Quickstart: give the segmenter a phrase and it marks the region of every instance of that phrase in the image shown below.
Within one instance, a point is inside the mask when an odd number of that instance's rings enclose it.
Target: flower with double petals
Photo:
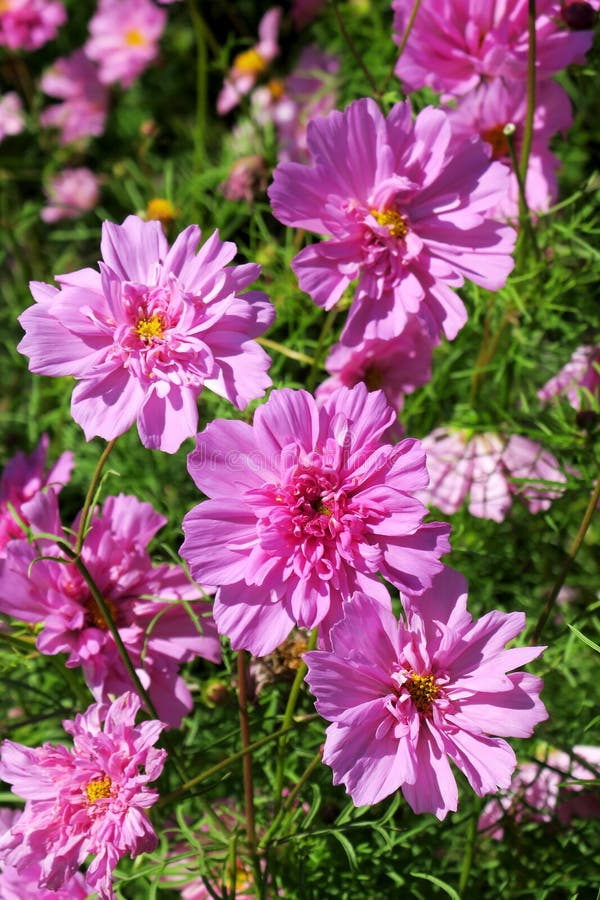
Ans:
[[[58,0],[3,0],[0,9],[0,46],[5,46],[12,50],[21,49],[30,51],[37,49],[55,37],[59,27],[66,21],[67,15],[63,3]]]
[[[153,747],[165,725],[154,719],[135,726],[135,719],[140,706],[139,698],[128,691],[109,706],[94,704],[72,721],[63,721],[64,730],[73,737],[73,749],[48,743],[34,749],[7,740],[3,742],[0,760],[0,777],[13,786],[13,792],[26,799],[24,813],[0,840],[0,858],[5,864],[27,873],[34,864],[40,867],[39,887],[58,892],[92,853],[94,857],[87,870],[86,878],[89,889],[98,891],[101,900],[114,900],[112,873],[119,859],[127,853],[132,857],[154,850],[158,841],[146,811],[158,798],[158,793],[147,785],[161,774],[167,752]]]
[[[238,421],[216,420],[197,436],[197,449],[188,456],[188,469],[198,488],[210,498],[189,512],[182,523],[186,539],[180,551],[196,580],[220,586],[213,611],[219,631],[229,637],[235,649],[244,648],[259,656],[268,654],[286,639],[294,624],[311,629],[322,624],[322,635],[342,614],[343,602],[356,590],[370,591],[385,607],[390,605],[389,595],[377,573],[402,588],[417,593],[428,587],[434,574],[443,567],[438,558],[449,549],[447,524],[422,522],[427,509],[412,494],[427,483],[425,457],[418,440],[406,439],[392,447],[380,438],[396,417],[381,391],[369,393],[363,383],[351,389],[341,388],[319,405],[307,391],[273,390],[267,402],[256,411],[253,425]]]
[[[447,568],[435,578],[432,587],[418,598],[401,595],[406,620],[399,620],[369,596],[357,593],[345,607],[344,616],[330,631],[331,650],[310,651],[303,657],[309,668],[306,678],[315,697],[318,712],[332,723],[327,730],[323,761],[333,769],[335,784],[343,783],[357,806],[374,804],[399,789],[415,813],[433,812],[440,820],[458,807],[458,791],[450,760],[462,772],[479,797],[509,786],[517,757],[504,737],[530,737],[534,726],[548,717],[540,698],[541,679],[515,669],[537,658],[543,647],[505,648],[506,643],[524,629],[525,614],[493,611],[474,622],[466,608],[467,583],[459,573]]]
[[[238,296],[261,272],[257,264],[227,267],[236,252],[235,244],[221,242],[216,231],[195,254],[201,233],[195,224],[185,229],[170,248],[160,223],[129,216],[121,226],[105,222],[102,233],[100,273],[90,268],[57,277],[61,289],[35,281],[30,286],[37,303],[23,312],[19,320],[27,333],[17,348],[30,358],[30,371],[51,376],[73,375],[77,380],[71,403],[72,416],[83,429],[88,440],[97,435],[109,440],[123,433],[137,420],[141,442],[147,447],[175,453],[184,439],[197,432],[197,398],[205,386],[243,409],[250,400],[262,396],[271,382],[267,374],[270,358],[252,338],[262,334],[274,319],[274,311],[263,292],[248,291]]]
[[[371,98],[353,102],[344,112],[334,111],[309,123],[307,141],[311,165],[288,162],[277,165],[269,195],[274,214],[282,223],[327,236],[328,240],[304,248],[291,262],[302,289],[327,310],[336,304],[353,281],[358,281],[341,342],[353,346],[365,339],[397,337],[406,326],[409,317],[417,313],[437,339],[440,329],[452,339],[467,319],[463,303],[451,288],[462,286],[465,277],[490,290],[502,288],[513,266],[514,229],[491,220],[490,213],[507,189],[509,171],[502,163],[491,161],[481,141],[469,141],[457,147],[446,112],[428,107],[413,121],[409,101],[395,105],[386,119]]]

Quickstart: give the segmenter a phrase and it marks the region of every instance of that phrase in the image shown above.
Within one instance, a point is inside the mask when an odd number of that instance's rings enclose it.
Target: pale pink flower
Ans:
[[[509,786],[517,758],[504,737],[530,737],[534,726],[548,717],[540,698],[541,679],[513,670],[535,659],[544,647],[505,648],[506,643],[523,630],[526,616],[519,612],[505,613],[495,610],[474,621],[466,609],[467,587],[464,577],[448,568],[435,578],[432,587],[418,598],[401,596],[406,620],[397,621],[392,613],[365,594],[357,593],[345,607],[344,618],[330,631],[331,651],[311,651],[303,657],[309,668],[306,678],[315,697],[318,712],[332,723],[327,730],[323,761],[333,769],[335,784],[343,783],[356,806],[376,803],[400,788],[414,813],[431,812],[441,819],[458,807],[458,789],[449,762],[455,763],[479,797]]]
[[[242,97],[250,92],[257,80],[266,70],[269,64],[279,54],[278,37],[279,25],[282,12],[281,7],[273,7],[267,11],[260,21],[258,28],[259,40],[256,45],[238,54],[235,58],[217,100],[217,110],[220,115],[225,115],[239,103]]]
[[[90,37],[86,43],[84,49],[87,56],[98,63],[98,78],[104,84],[120,83],[126,89],[158,56],[158,43],[166,23],[166,12],[158,8],[149,0],[100,0],[97,10],[89,23]]]
[[[112,873],[120,858],[128,852],[131,857],[154,850],[158,841],[146,811],[158,798],[158,793],[147,785],[161,774],[167,752],[153,747],[165,725],[154,719],[135,726],[135,719],[140,706],[139,698],[127,691],[110,705],[94,704],[72,721],[63,721],[64,730],[73,737],[73,748],[48,743],[33,749],[7,740],[3,742],[0,765],[0,777],[13,786],[13,792],[26,799],[24,813],[0,841],[0,857],[4,863],[26,873],[34,863],[40,866],[39,887],[59,891],[90,855],[94,856],[87,870],[86,879],[89,890],[98,892],[102,900],[114,900]]]
[[[143,446],[173,452],[197,430],[197,398],[205,386],[243,409],[249,401],[262,395],[271,382],[266,373],[271,359],[253,339],[266,330],[274,318],[274,309],[262,292],[250,291],[238,296],[261,272],[257,264],[227,267],[237,251],[234,243],[221,243],[216,231],[195,254],[202,233],[195,224],[185,229],[170,248],[160,223],[129,216],[121,226],[105,222],[102,231],[100,274],[90,268],[57,277],[61,290],[35,281],[30,286],[37,303],[22,314],[19,320],[27,333],[17,348],[30,358],[30,371],[51,376],[71,375],[77,379],[71,407],[73,417],[82,427],[88,440],[98,435],[109,440],[125,432],[136,420]]]
[[[430,480],[429,487],[418,495],[425,503],[434,505],[448,515],[454,514],[468,497],[468,508],[471,515],[503,522],[515,495],[523,497],[532,513],[548,509],[552,500],[561,495],[566,478],[554,457],[537,443],[525,437],[514,435],[508,439],[494,432],[471,434],[461,429],[453,430],[438,428],[423,440]]]
[[[73,453],[68,451],[61,455],[49,472],[45,475],[46,459],[49,442],[49,437],[45,433],[41,438],[37,448],[29,455],[19,452],[9,460],[0,477],[0,559],[5,556],[7,543],[12,539],[24,537],[24,532],[10,510],[11,505],[19,518],[26,525],[30,524],[23,506],[34,497],[45,487],[50,487],[57,492],[69,481],[74,464]]]
[[[248,203],[252,202],[256,194],[263,192],[266,188],[268,178],[266,161],[264,157],[258,154],[254,154],[240,158],[235,161],[232,166],[225,182],[220,185],[220,189],[226,199],[234,201],[244,200]]]
[[[502,79],[494,79],[480,85],[458,101],[456,108],[447,110],[455,139],[462,142],[475,135],[482,138],[492,159],[499,160],[512,168],[508,140],[504,133],[505,125],[515,125],[514,138],[516,157],[520,158],[527,106],[526,82],[509,82]],[[564,89],[554,81],[542,81],[537,84],[532,146],[528,164],[526,183],[526,195],[529,208],[536,212],[545,212],[556,199],[558,192],[556,174],[560,162],[549,150],[549,140],[556,132],[568,130],[572,119],[570,101]],[[499,218],[512,219],[518,218],[519,196],[517,179],[513,171],[508,189],[494,211]]]
[[[386,119],[373,99],[354,101],[343,113],[337,111],[309,122],[307,142],[313,165],[278,164],[269,194],[275,216],[285,224],[329,236],[329,240],[306,247],[291,262],[301,286],[318,305],[330,309],[356,278],[358,282],[342,341],[353,346],[365,339],[395,337],[402,332],[410,315],[418,314],[436,338],[441,328],[452,339],[467,319],[465,307],[451,288],[462,286],[465,277],[490,290],[502,288],[513,265],[514,230],[491,220],[487,212],[497,205],[507,188],[509,172],[501,163],[490,161],[481,141],[470,141],[457,149],[446,112],[428,107],[413,121],[409,101],[395,105]]]
[[[40,216],[45,223],[52,223],[64,219],[77,218],[96,206],[99,198],[99,178],[90,169],[83,167],[77,168],[67,168],[58,173],[51,178],[45,190],[49,203],[41,209]]]
[[[423,591],[442,567],[439,557],[448,550],[448,526],[439,523],[421,524],[426,509],[412,494],[427,483],[424,455],[418,441],[409,438],[392,447],[380,439],[395,417],[382,392],[368,393],[363,383],[351,389],[341,388],[320,406],[307,391],[273,390],[267,402],[256,411],[253,426],[240,421],[216,420],[198,435],[196,449],[188,458],[188,469],[198,488],[210,498],[187,514],[182,525],[186,538],[180,551],[196,579],[220,586],[213,609],[218,630],[230,638],[234,649],[244,648],[259,656],[269,653],[285,640],[294,624],[311,629],[323,623],[322,633],[341,616],[343,603],[354,590],[369,590],[384,606],[390,603],[388,592],[378,578],[378,573],[405,590]]]
[[[528,57],[528,0],[437,0],[434,15],[429,14],[426,7],[420,8],[403,53],[397,63],[395,71],[407,92],[417,90],[425,86],[454,95],[466,94],[491,77],[502,77],[514,81],[526,81]],[[561,17],[562,0],[536,0],[536,72],[538,79],[547,78],[574,63],[582,63],[594,37],[592,30],[570,31]],[[400,44],[413,4],[413,0],[393,0],[395,41]]]
[[[108,90],[99,80],[96,65],[87,58],[83,50],[77,50],[69,56],[59,58],[44,74],[41,80],[41,87],[45,94],[63,99],[62,103],[51,105],[40,114],[41,126],[60,128],[60,143],[66,144],[88,136],[98,136],[103,133],[107,114],[109,97]]]
[[[573,747],[573,755],[552,749],[542,761],[533,761],[520,764],[515,771],[508,791],[489,801],[484,808],[479,820],[479,829],[498,841],[504,837],[503,823],[507,818],[518,824],[523,821],[549,822],[554,818],[567,825],[574,816],[585,818],[594,818],[600,816],[600,799],[597,788],[588,790],[581,781],[597,780],[600,775],[600,747],[582,745]]]
[[[80,556],[107,605],[138,676],[163,720],[176,728],[193,706],[189,689],[179,674],[180,665],[199,656],[220,663],[220,645],[212,617],[206,614],[206,592],[192,584],[179,566],[153,565],[146,546],[167,520],[133,496],[108,497],[101,510],[93,514]],[[47,654],[66,653],[68,668],[81,666],[87,684],[98,702],[134,688],[104,616],[82,575],[52,540],[39,537],[32,543],[23,539],[9,542],[0,576],[0,611],[20,620],[42,626],[37,637],[37,648]],[[34,533],[63,536],[55,491],[36,495],[24,508]],[[76,520],[71,530],[62,539],[71,546],[80,520]],[[195,612],[195,622],[188,610]]]
[[[0,141],[4,140],[4,137],[17,135],[23,131],[25,127],[25,122],[22,102],[18,94],[13,91],[9,91],[0,97]]]
[[[596,400],[600,400],[600,344],[596,345],[583,345],[577,348],[565,366],[538,391],[538,396],[542,402],[548,402],[552,397],[564,395],[575,410],[581,410],[583,392],[588,392]]]
[[[55,37],[59,27],[66,21],[67,15],[63,4],[57,0],[2,0],[0,7],[0,46],[6,46],[12,50],[22,49],[31,51],[37,49]]]

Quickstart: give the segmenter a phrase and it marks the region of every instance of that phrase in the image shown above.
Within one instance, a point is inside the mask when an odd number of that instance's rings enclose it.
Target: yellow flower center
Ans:
[[[154,339],[160,339],[163,335],[163,321],[161,316],[157,315],[153,315],[147,318],[141,318],[135,327],[135,331],[139,338],[146,343],[150,343]]]
[[[376,209],[371,209],[370,212],[379,225],[386,227],[392,237],[399,238],[405,237],[409,230],[405,219],[402,214],[393,209],[384,209],[380,211]]]
[[[162,198],[154,197],[147,203],[146,216],[147,220],[155,220],[159,221],[163,224],[169,223],[175,219],[178,211],[169,200]]]
[[[146,40],[144,36],[140,31],[136,29],[132,29],[126,33],[125,38],[125,43],[129,46],[141,46],[145,44]]]
[[[90,804],[94,804],[97,800],[110,798],[111,792],[111,779],[106,775],[102,777],[95,779],[88,783],[85,789]]]
[[[87,614],[87,625],[90,627],[95,627],[103,631],[109,631],[109,626],[100,609],[95,599],[90,595],[84,600]],[[104,602],[107,607],[113,622],[116,622],[117,610],[113,602],[104,597]]]
[[[496,160],[504,158],[510,154],[508,140],[505,134],[503,125],[498,125],[491,128],[483,130],[480,137],[492,147],[492,157]]]
[[[429,711],[439,691],[439,689],[432,674],[426,675],[421,675],[413,674],[410,679],[406,682],[405,686],[419,712],[425,713]]]
[[[274,101],[278,101],[283,96],[284,92],[284,86],[283,82],[279,79],[272,79],[268,82],[267,87],[271,96]]]
[[[266,69],[267,63],[261,55],[256,49],[252,48],[238,54],[235,58],[233,64],[233,68],[237,73],[259,75]]]

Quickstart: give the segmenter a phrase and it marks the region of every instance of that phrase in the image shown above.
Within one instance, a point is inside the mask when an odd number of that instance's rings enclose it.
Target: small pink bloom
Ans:
[[[57,127],[61,132],[60,143],[66,144],[88,136],[100,136],[103,132],[108,109],[108,89],[99,81],[96,65],[87,58],[82,50],[77,50],[69,56],[60,58],[46,71],[41,80],[41,88],[46,94],[63,99],[62,103],[53,105],[43,111],[40,116],[40,124],[45,127]]]
[[[582,405],[582,391],[588,391],[596,401],[600,399],[600,345],[584,345],[577,348],[568,363],[551,379],[538,392],[538,396],[542,402],[547,402],[554,396],[564,395],[575,410],[580,410]]]
[[[524,0],[438,0],[434,15],[428,15],[426,7],[419,10],[407,44],[394,70],[408,92],[427,86],[454,95],[464,95],[491,77],[503,77],[512,81],[526,81],[528,54],[528,1]],[[582,63],[594,37],[592,30],[570,31],[561,17],[562,0],[536,0],[536,70],[538,79],[547,78],[574,63]],[[413,4],[412,0],[393,0],[395,41],[399,43],[404,33]]]
[[[233,163],[226,181],[220,185],[220,189],[226,199],[234,201],[244,200],[248,203],[252,202],[257,194],[263,192],[266,188],[268,178],[266,161],[264,157],[258,154],[253,154],[239,159]]]
[[[98,63],[98,78],[104,84],[120,83],[126,89],[158,56],[158,43],[166,23],[166,12],[158,8],[149,0],[100,0],[97,11],[89,23],[90,37],[84,47],[85,52],[88,57]]]
[[[89,440],[98,435],[109,440],[125,432],[136,420],[143,446],[173,453],[197,430],[197,398],[205,386],[243,409],[250,400],[260,397],[271,383],[266,373],[271,360],[253,339],[269,328],[275,313],[263,292],[250,291],[237,295],[257,277],[261,269],[253,264],[227,268],[236,251],[235,243],[221,243],[216,231],[195,254],[202,233],[195,224],[185,229],[170,248],[160,223],[129,216],[121,226],[105,222],[102,231],[100,274],[91,268],[57,277],[61,290],[39,282],[30,285],[37,303],[19,318],[26,333],[18,349],[30,358],[30,371],[53,376],[73,375],[78,381],[72,396],[72,414]]]
[[[505,648],[505,644],[524,629],[525,614],[493,611],[474,622],[466,608],[467,584],[460,574],[447,568],[436,577],[431,588],[417,599],[401,596],[406,620],[397,621],[392,613],[367,595],[358,593],[345,606],[344,618],[330,631],[331,651],[311,651],[303,657],[309,668],[306,678],[316,698],[317,711],[332,724],[328,727],[323,759],[334,771],[334,784],[343,783],[357,806],[376,803],[399,789],[415,813],[433,812],[440,820],[457,809],[458,791],[449,761],[461,770],[479,797],[509,786],[516,761],[513,750],[503,737],[530,737],[534,726],[548,717],[540,698],[541,680],[526,673],[512,671],[536,658],[544,647]]]
[[[4,45],[11,49],[35,50],[54,38],[59,28],[66,20],[67,16],[63,4],[57,0],[2,0],[0,7],[0,46]]]
[[[488,432],[469,436],[466,431],[438,428],[423,440],[430,480],[429,487],[419,495],[424,502],[434,505],[448,515],[455,513],[468,496],[468,508],[471,515],[503,522],[514,495],[522,496],[533,513],[549,508],[551,501],[561,495],[566,478],[555,458],[538,444],[530,439],[515,435],[507,439],[496,433]],[[545,483],[552,482],[552,488]]]
[[[9,504],[13,507],[17,515],[25,524],[29,523],[23,506],[40,492],[46,486],[57,492],[69,481],[74,463],[72,453],[68,451],[61,455],[48,474],[44,473],[49,442],[48,436],[44,433],[35,451],[29,455],[19,452],[8,462],[0,478],[0,559],[5,556],[7,543],[12,539],[24,537],[24,533],[9,508]]]
[[[99,198],[99,178],[86,167],[79,168],[67,168],[50,179],[49,186],[45,189],[49,204],[42,209],[40,215],[44,222],[51,223],[64,219],[76,218],[95,207]]]
[[[285,389],[272,392],[267,402],[256,411],[253,426],[240,421],[215,420],[198,436],[196,449],[188,458],[188,469],[198,488],[210,498],[187,514],[182,525],[186,538],[180,552],[197,580],[220,585],[213,610],[219,631],[229,637],[235,649],[244,648],[259,656],[272,652],[287,637],[294,624],[311,629],[323,622],[322,633],[342,615],[343,603],[354,590],[369,590],[381,604],[390,605],[389,595],[377,577],[378,573],[402,588],[417,593],[425,589],[442,566],[438,558],[448,550],[448,527],[439,523],[422,524],[425,508],[412,494],[427,484],[424,455],[417,440],[407,439],[392,447],[380,438],[396,417],[380,391],[369,394],[362,383],[350,390],[342,387],[319,407],[310,393]]]
[[[17,135],[23,131],[25,127],[23,108],[22,102],[18,94],[13,91],[9,91],[0,97],[0,141],[4,140],[4,137]]]
[[[127,853],[132,857],[154,850],[158,841],[146,811],[158,798],[158,793],[147,785],[162,773],[166,752],[153,747],[164,727],[162,722],[151,720],[135,726],[135,719],[140,706],[139,698],[128,692],[109,705],[95,704],[73,721],[63,720],[63,727],[73,738],[73,749],[48,743],[34,749],[7,740],[3,742],[0,764],[0,777],[13,786],[13,792],[26,799],[24,813],[0,840],[0,858],[19,872],[29,872],[32,865],[40,865],[39,888],[60,892],[90,854],[94,857],[87,870],[87,886],[104,900],[114,900],[112,873],[119,859]]]
[[[501,163],[491,162],[481,142],[468,142],[457,149],[446,112],[428,107],[413,121],[409,102],[396,104],[386,119],[373,99],[364,99],[353,102],[343,113],[336,111],[309,123],[307,141],[313,164],[282,163],[276,168],[269,194],[275,216],[285,224],[329,236],[329,240],[304,248],[291,263],[301,286],[320,307],[332,308],[355,279],[359,281],[341,341],[353,346],[368,338],[392,338],[401,333],[411,315],[418,314],[436,339],[440,329],[452,339],[467,319],[465,308],[452,288],[462,286],[465,277],[493,291],[503,286],[514,264],[511,255],[515,238],[513,229],[490,220],[489,213],[506,191],[509,172]]]
[[[259,42],[253,47],[238,54],[235,58],[232,66],[217,100],[217,110],[220,115],[225,115],[236,106],[244,95],[248,94],[255,84],[259,76],[265,72],[269,63],[279,54],[278,37],[279,25],[282,12],[281,7],[273,7],[265,13],[258,26]]]
[[[107,498],[101,511],[94,511],[81,556],[109,610],[138,675],[163,720],[176,728],[192,706],[191,694],[178,672],[182,663],[200,656],[220,663],[220,646],[212,616],[204,614],[206,594],[192,584],[180,566],[153,565],[146,546],[166,520],[138,498],[122,495]],[[0,611],[22,621],[42,625],[36,641],[39,651],[48,654],[67,653],[67,667],[81,666],[89,688],[99,702],[133,687],[107,622],[82,575],[52,540],[39,538],[32,543],[26,540],[13,540],[7,546],[5,563],[0,571]],[[34,533],[63,535],[55,491],[37,495],[23,507]],[[71,545],[79,520],[63,539]],[[197,626],[188,612],[190,605],[196,613]]]

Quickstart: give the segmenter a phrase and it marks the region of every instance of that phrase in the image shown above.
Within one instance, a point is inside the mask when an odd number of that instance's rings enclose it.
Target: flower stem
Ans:
[[[237,656],[238,690],[238,700],[241,738],[242,746],[247,752],[243,759],[243,771],[246,827],[248,848],[253,860],[256,855],[256,837],[254,817],[252,763],[252,752],[248,749],[251,745],[250,738],[247,702],[247,678],[246,655],[244,650],[239,650]]]
[[[205,145],[204,140],[206,129],[207,71],[208,67],[207,50],[207,29],[195,0],[189,0],[189,7],[193,25],[197,48],[196,83],[196,112],[194,130],[194,157],[193,166],[196,173],[201,172],[205,159]]]
[[[398,55],[381,89],[381,94],[384,93],[394,73],[398,61],[402,55],[405,49],[417,15],[420,6],[421,0],[414,0],[413,6],[404,32],[399,45]]]
[[[257,338],[256,341],[266,348],[280,353],[294,360],[305,363],[311,366],[316,366],[317,364],[314,358],[303,353],[302,352],[293,350],[278,342],[265,338]]]
[[[318,370],[321,366],[321,360],[323,347],[331,330],[339,308],[335,305],[328,313],[323,324],[316,348],[313,362],[307,378],[307,390],[312,391],[314,388]]]
[[[80,556],[90,517],[92,506],[96,498],[96,494],[102,471],[107,460],[116,442],[116,437],[108,442],[98,462],[88,489],[85,499],[75,543],[75,555]]]
[[[471,815],[468,822],[468,828],[459,881],[458,892],[459,897],[463,897],[465,891],[467,886],[471,870],[476,840],[478,832],[479,808],[476,808]]]
[[[366,65],[362,56],[355,44],[351,36],[347,30],[342,16],[339,7],[337,0],[333,0],[333,4],[334,12],[342,34],[351,53],[354,57],[365,76],[376,100],[380,98],[380,92],[376,82],[372,74]]]
[[[268,845],[272,837],[277,831],[282,821],[291,810],[298,795],[312,774],[314,770],[320,763],[322,759],[323,749],[321,745],[317,752],[298,781],[297,782],[287,798],[285,803],[280,809],[263,838],[261,839],[259,847],[263,850]]]

